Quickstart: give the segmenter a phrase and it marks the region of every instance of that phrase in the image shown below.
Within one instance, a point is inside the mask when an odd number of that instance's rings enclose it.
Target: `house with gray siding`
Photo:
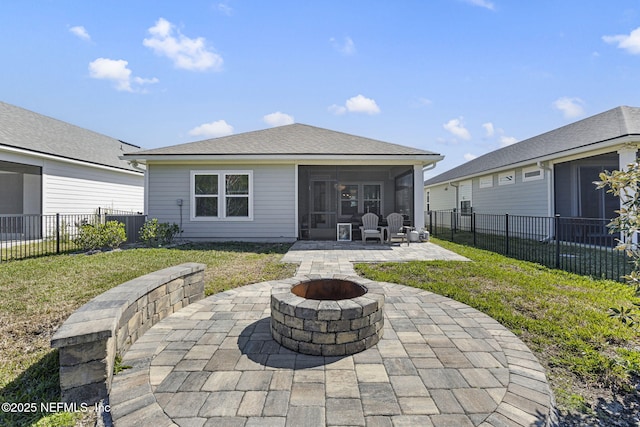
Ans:
[[[593,182],[599,179],[599,174],[605,170],[620,170],[636,160],[640,135],[640,108],[621,106],[486,154],[425,181],[425,208],[432,211],[457,209],[461,212],[473,211],[479,213],[536,216],[553,216],[593,218],[612,218],[620,205],[619,200],[604,190],[597,190]]]
[[[393,212],[402,213],[410,224],[424,224],[423,169],[432,167],[444,157],[436,153],[302,124],[293,124],[273,128],[155,149],[124,154],[121,158],[147,165],[145,212],[160,221],[180,224],[183,238],[191,240],[291,241],[301,238],[336,240],[337,223],[353,224],[354,239],[358,221],[362,214],[372,212],[384,217]]]
[[[141,148],[113,138],[6,103],[0,102],[0,217],[38,214],[93,213],[100,207],[131,211],[142,211],[144,202],[144,170],[128,161],[120,159],[121,155]],[[8,230],[0,230],[3,234]]]

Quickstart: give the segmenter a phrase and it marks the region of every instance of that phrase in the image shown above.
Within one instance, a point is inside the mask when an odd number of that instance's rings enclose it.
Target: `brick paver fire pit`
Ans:
[[[334,356],[350,355],[364,350],[376,344],[382,336],[384,321],[383,314],[384,296],[380,287],[376,282],[367,281],[357,277],[346,277],[342,279],[334,278],[322,278],[296,282],[273,288],[271,296],[271,332],[274,340],[290,350],[311,355]]]

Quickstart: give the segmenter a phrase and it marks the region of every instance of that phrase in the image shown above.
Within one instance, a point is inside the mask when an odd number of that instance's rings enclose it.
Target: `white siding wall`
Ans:
[[[189,240],[292,241],[296,239],[296,226],[295,169],[294,165],[208,165],[204,164],[190,165],[167,165],[151,163],[148,167],[148,218],[157,218],[161,222],[182,223],[182,238]],[[190,221],[190,206],[191,202],[190,175],[191,170],[209,170],[213,171],[234,170],[253,170],[253,221]],[[182,199],[182,207],[178,206],[177,199]],[[179,218],[182,210],[182,220]]]
[[[470,201],[473,207],[472,196],[473,192],[472,191],[472,180],[468,180],[466,181],[460,182],[458,189],[458,196],[459,200],[457,208],[461,209],[460,202],[465,201]]]
[[[10,152],[0,152],[0,159],[7,161],[42,167],[42,214],[69,213],[93,213],[97,207],[108,207],[120,210],[143,211],[144,207],[144,175],[113,169],[55,160],[26,154]],[[34,207],[38,207],[40,202],[34,199],[39,196],[33,194],[38,188],[37,183],[31,182],[25,186],[25,212],[33,213]]]
[[[144,208],[144,178],[142,174],[136,174],[50,160],[45,160],[43,168],[43,214],[66,213],[92,213],[99,207],[111,208],[121,210],[142,212]]]
[[[444,184],[431,187],[427,189],[430,193],[430,200],[429,204],[430,210],[436,211],[439,210],[450,210],[456,208],[456,191],[455,187],[449,186],[448,184]]]

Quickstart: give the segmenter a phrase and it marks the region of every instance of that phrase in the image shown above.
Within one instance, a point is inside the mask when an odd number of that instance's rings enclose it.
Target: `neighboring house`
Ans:
[[[99,207],[131,211],[142,211],[144,206],[144,170],[118,157],[139,147],[51,118],[0,101],[0,215],[46,214],[65,213],[93,213]]]
[[[468,162],[425,181],[425,197],[427,210],[446,210],[457,209],[463,212],[492,213],[537,216],[552,216],[556,214],[568,217],[601,218],[612,218],[619,207],[619,200],[604,190],[597,190],[593,182],[599,179],[599,173],[605,170],[620,170],[636,160],[637,150],[640,143],[640,108],[621,106],[489,153]]]
[[[336,239],[336,225],[342,222],[351,223],[365,212],[373,212],[383,217],[393,212],[401,212],[411,224],[424,225],[423,170],[432,167],[443,157],[435,153],[301,124],[293,124],[274,128],[184,144],[126,154],[122,158],[135,160],[147,166],[146,213],[162,222],[174,222],[180,225],[185,239],[264,241],[292,241],[298,238],[323,239]]]

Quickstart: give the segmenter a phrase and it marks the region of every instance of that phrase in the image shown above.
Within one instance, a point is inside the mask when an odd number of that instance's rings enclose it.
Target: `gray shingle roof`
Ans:
[[[427,151],[330,130],[302,124],[292,124],[267,129],[243,133],[217,138],[176,145],[157,149],[145,150],[130,154],[126,157],[143,157],[167,155],[278,155],[391,155],[397,156],[408,155],[437,155],[439,154]]]
[[[624,106],[618,107],[514,144],[491,152],[472,160],[425,181],[425,185],[431,185],[456,180],[461,178],[528,161],[535,161],[540,158],[562,153],[569,150],[601,143],[620,137],[636,135],[640,136],[640,108]]]
[[[44,154],[127,170],[141,172],[129,165],[127,161],[118,158],[125,153],[139,149],[140,147],[55,119],[12,105],[0,102],[0,146],[7,146]]]

